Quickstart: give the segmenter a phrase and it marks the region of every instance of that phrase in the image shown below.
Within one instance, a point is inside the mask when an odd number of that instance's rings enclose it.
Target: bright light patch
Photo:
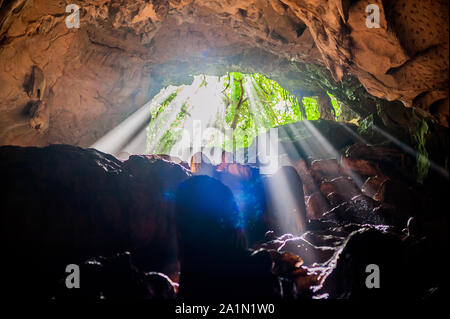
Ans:
[[[193,154],[204,148],[220,148],[230,152],[235,152],[250,146],[256,136],[276,126],[299,121],[303,119],[301,108],[298,99],[283,88],[276,82],[260,74],[244,74],[237,72],[232,72],[221,77],[204,75],[196,75],[191,85],[171,86],[163,89],[149,102],[92,145],[93,148],[124,158],[131,154],[167,154],[188,161]],[[316,100],[305,96],[302,101],[306,118],[312,120],[320,118]]]

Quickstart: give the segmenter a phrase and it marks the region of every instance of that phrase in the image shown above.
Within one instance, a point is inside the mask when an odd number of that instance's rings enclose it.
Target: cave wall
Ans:
[[[367,28],[365,9],[369,1],[281,0],[214,1],[198,0],[98,0],[76,1],[14,0],[0,3],[0,144],[33,145],[41,146],[51,143],[67,143],[86,147],[90,145],[147,101],[165,85],[191,82],[190,75],[198,73],[221,74],[230,69],[246,72],[258,72],[266,74],[297,95],[328,91],[335,93],[350,91],[356,92],[356,99],[348,99],[348,94],[340,94],[342,100],[364,115],[377,111],[373,98],[402,102],[405,107],[417,107],[433,116],[441,125],[448,126],[448,1],[370,1],[380,7],[380,28]],[[66,28],[66,6],[69,2],[80,5],[80,29]],[[37,103],[36,88],[30,80],[33,76],[33,65],[44,80],[39,82],[41,102]]]

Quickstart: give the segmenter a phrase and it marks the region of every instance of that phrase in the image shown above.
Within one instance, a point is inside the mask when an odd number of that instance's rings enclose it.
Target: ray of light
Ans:
[[[395,144],[406,153],[412,156],[416,159],[421,156],[423,156],[423,155],[419,153],[411,147],[380,128],[378,126],[374,125],[374,130],[382,135],[391,141]],[[447,179],[449,179],[449,172],[444,168],[440,166],[434,162],[428,159],[430,166],[430,168],[440,175]]]
[[[147,103],[122,122],[93,144],[90,147],[106,153],[116,155],[133,139],[138,135],[141,130],[143,130],[150,120],[150,110],[155,105],[161,103],[178,88],[174,86],[169,86],[158,94],[151,102]]]

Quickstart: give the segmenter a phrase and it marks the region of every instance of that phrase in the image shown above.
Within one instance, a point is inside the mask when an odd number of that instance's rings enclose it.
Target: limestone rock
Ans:
[[[391,101],[398,100],[409,106],[418,107],[429,113],[443,125],[448,126],[448,3],[444,1],[372,1],[380,10],[380,28],[367,28],[365,22],[367,15],[365,9],[370,1],[310,0],[301,2],[290,0],[211,1],[199,0],[106,1],[91,0],[80,2],[80,29],[67,29],[65,22],[65,2],[35,0],[29,1],[17,0],[0,3],[0,125],[0,144],[33,145],[41,146],[53,143],[65,143],[88,147],[146,102],[166,84],[190,83],[190,73],[222,74],[232,68],[238,67],[240,71],[263,73],[278,81],[283,87],[300,96],[307,92],[317,95],[324,94],[323,84],[315,80],[307,81],[304,75],[308,69],[328,69],[327,74],[346,85],[348,77],[357,79],[371,95]],[[53,123],[43,135],[29,127],[27,118],[20,113],[29,100],[23,86],[33,66],[45,75],[46,101]],[[369,105],[374,102],[357,96],[362,109],[374,110]],[[328,89],[341,85],[328,80]],[[345,89],[353,94],[351,86]]]

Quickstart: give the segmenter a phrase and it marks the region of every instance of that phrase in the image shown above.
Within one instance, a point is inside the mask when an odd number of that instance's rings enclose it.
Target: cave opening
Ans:
[[[313,121],[325,117],[332,120],[358,124],[358,117],[351,119],[343,117],[341,103],[328,91],[325,97],[320,96],[321,108],[319,109],[318,101],[319,97],[315,95],[309,96],[292,94],[275,81],[259,73],[248,74],[239,72],[228,72],[222,76],[202,74],[191,76],[193,80],[191,84],[171,85],[161,89],[143,108],[131,115],[91,147],[114,154],[123,159],[127,159],[132,154],[163,154],[175,157],[188,163],[193,154],[210,149],[219,148],[230,153],[236,153],[237,149],[249,148],[256,137],[272,128],[304,120]],[[149,119],[144,135],[142,121],[134,122],[138,117]],[[217,152],[211,159],[215,164],[221,163]],[[117,139],[118,134],[131,137]],[[200,136],[197,141],[195,134]],[[350,110],[349,114],[356,116]],[[115,140],[114,146],[110,141]],[[133,122],[133,127],[128,122]]]

